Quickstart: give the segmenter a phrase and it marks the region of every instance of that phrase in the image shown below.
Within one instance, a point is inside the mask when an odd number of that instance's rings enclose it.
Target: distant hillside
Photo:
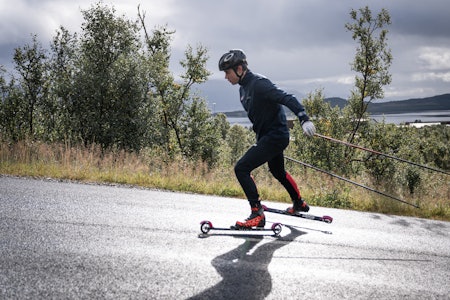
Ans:
[[[392,114],[409,113],[431,111],[435,111],[450,110],[450,94],[444,94],[431,97],[394,101],[379,103],[370,103],[368,109],[369,113],[374,114]],[[342,109],[346,104],[348,100],[336,97],[332,97],[330,98],[325,98],[325,101],[331,103],[329,104],[333,107],[337,106]],[[224,112],[229,117],[246,117],[246,113],[243,111],[235,111],[231,112]]]
[[[325,101],[330,103],[331,107],[333,107],[337,106],[342,109],[347,103],[347,100],[346,100],[342,98],[336,97],[332,97],[330,98],[326,98],[324,99]]]
[[[424,98],[418,98],[405,100],[385,102],[381,103],[373,102],[369,104],[368,111],[372,114],[389,114],[408,113],[430,111],[450,110],[450,94],[444,94],[436,96]],[[338,106],[339,108],[343,108],[347,102],[345,99],[339,98],[326,98],[325,101],[329,102],[332,107]]]
[[[444,94],[440,95],[426,98],[421,98],[405,100],[401,101],[394,101],[382,103],[373,103],[369,104],[368,111],[373,114],[408,113],[430,111],[450,110],[450,94]]]

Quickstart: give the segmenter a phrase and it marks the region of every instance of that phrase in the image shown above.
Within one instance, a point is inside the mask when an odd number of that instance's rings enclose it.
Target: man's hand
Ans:
[[[305,134],[310,137],[314,136],[314,135],[316,131],[314,124],[310,121],[306,121],[301,123],[302,128]]]

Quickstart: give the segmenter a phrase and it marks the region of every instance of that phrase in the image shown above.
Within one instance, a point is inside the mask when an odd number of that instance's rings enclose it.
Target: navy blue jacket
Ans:
[[[253,125],[253,129],[256,134],[258,140],[262,137],[268,135],[274,138],[289,138],[289,129],[287,125],[286,115],[281,105],[283,105],[289,108],[295,115],[299,117],[300,121],[305,121],[309,120],[304,108],[294,95],[288,94],[275,86],[269,79],[261,75],[253,73],[249,69],[240,82],[240,100],[249,118]]]

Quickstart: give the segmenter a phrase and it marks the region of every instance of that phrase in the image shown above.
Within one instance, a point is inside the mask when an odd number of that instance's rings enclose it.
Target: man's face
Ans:
[[[225,73],[225,79],[226,79],[233,85],[237,84],[239,82],[239,78],[236,73],[237,72],[238,74],[242,74],[242,66],[238,66],[236,70],[236,72],[231,68],[224,71]]]

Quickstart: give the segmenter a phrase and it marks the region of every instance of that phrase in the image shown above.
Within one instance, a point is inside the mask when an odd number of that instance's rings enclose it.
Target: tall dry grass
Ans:
[[[47,177],[65,180],[133,185],[143,187],[233,197],[246,198],[235,177],[232,166],[219,166],[212,168],[202,162],[194,162],[178,157],[170,157],[163,151],[149,149],[142,151],[138,154],[122,150],[114,150],[104,151],[97,145],[84,146],[59,143],[50,144],[31,141],[22,141],[14,144],[0,143],[0,174],[6,174],[20,176]],[[421,188],[412,196],[400,188],[394,192],[396,196],[409,202],[420,205],[420,210],[326,175],[288,162],[286,167],[296,180],[303,196],[312,205],[412,216],[445,220],[450,221],[450,179],[445,174],[428,173],[423,176]],[[279,183],[271,177],[266,165],[252,172],[262,199],[291,203],[288,195]],[[367,186],[371,185],[370,178],[360,177],[351,179]]]

